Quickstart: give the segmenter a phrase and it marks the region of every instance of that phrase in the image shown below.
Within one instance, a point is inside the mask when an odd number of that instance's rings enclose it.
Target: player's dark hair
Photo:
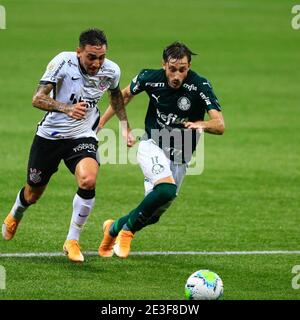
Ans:
[[[83,48],[87,45],[99,46],[106,45],[107,47],[107,39],[105,34],[104,31],[101,30],[96,28],[91,28],[89,29],[84,31],[80,34],[79,41],[79,45],[82,49]]]
[[[173,43],[167,46],[163,51],[163,59],[165,63],[171,59],[177,59],[175,60],[181,59],[186,56],[187,56],[189,64],[191,61],[191,59],[192,55],[196,55],[198,54],[194,53],[184,44],[176,41],[176,42]]]

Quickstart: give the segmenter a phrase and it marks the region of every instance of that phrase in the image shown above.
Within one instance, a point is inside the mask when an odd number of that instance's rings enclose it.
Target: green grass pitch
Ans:
[[[222,106],[226,124],[225,136],[205,135],[205,166],[203,174],[186,177],[179,196],[174,204],[157,225],[149,227],[137,234],[132,244],[132,251],[245,251],[300,250],[300,203],[299,199],[300,171],[299,123],[300,115],[299,65],[300,31],[291,27],[293,1],[271,0],[220,0],[152,1],[42,0],[5,0],[0,3],[6,10],[6,30],[0,30],[0,220],[2,221],[11,208],[17,192],[25,182],[28,153],[37,123],[44,113],[31,107],[31,98],[48,61],[59,52],[76,49],[79,32],[91,26],[98,26],[106,31],[109,41],[108,57],[119,64],[122,70],[121,87],[125,86],[141,68],[160,68],[162,49],[171,42],[177,40],[184,42],[199,55],[193,58],[191,68],[210,79]],[[87,256],[84,265],[73,265],[64,257],[4,258],[3,253],[61,252],[71,216],[71,204],[76,188],[75,179],[62,164],[58,173],[54,175],[43,198],[27,212],[14,240],[10,242],[0,241],[0,263],[6,270],[6,290],[0,290],[0,299],[179,299],[184,299],[184,284],[189,275],[199,269],[210,269],[218,273],[224,281],[224,300],[237,299],[287,299],[296,300],[300,298],[300,289],[292,289],[292,267],[300,263],[300,254],[270,255],[187,255],[131,256],[124,261],[116,258],[102,259],[96,256]],[[81,236],[82,251],[96,251],[100,242],[102,222],[108,218],[116,218],[134,208],[143,197],[143,178],[137,165],[107,165],[101,167],[98,179],[96,206]],[[147,104],[146,94],[135,99],[127,109],[133,128],[142,128]],[[117,120],[109,122],[108,127],[117,129]],[[103,113],[108,103],[106,97],[100,107]]]

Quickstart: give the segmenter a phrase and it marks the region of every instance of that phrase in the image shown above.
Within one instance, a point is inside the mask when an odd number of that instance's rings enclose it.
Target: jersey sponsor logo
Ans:
[[[75,77],[73,75],[71,79],[74,80],[79,80],[81,78],[79,77]]]
[[[205,101],[206,105],[211,105],[211,103],[210,98],[206,96],[203,92],[200,92],[200,94],[201,98]]]
[[[96,107],[98,103],[99,99],[91,99],[87,97],[81,97],[81,95],[78,99],[75,94],[76,93],[72,93],[69,100],[73,103],[71,104],[77,104],[79,102],[86,102],[87,106],[87,109],[91,109]]]
[[[177,114],[175,114],[171,113],[167,115],[161,112],[157,109],[156,108],[158,118],[157,121],[160,125],[164,127],[164,126],[172,124],[182,124],[187,121],[188,121],[188,118],[179,118]],[[164,121],[164,122],[163,126],[162,123],[158,120],[160,119]]]
[[[41,180],[41,173],[43,173],[39,170],[35,168],[30,168],[29,178],[31,182],[33,182],[35,184],[39,183]]]
[[[83,101],[86,102],[87,106],[87,109],[92,109],[96,107],[97,107],[97,105],[98,101],[96,100],[90,100],[86,98],[85,97]]]
[[[180,98],[179,98],[177,102],[177,106],[183,111],[187,111],[189,108],[190,110],[191,104],[190,100],[186,97],[182,97]]]
[[[185,88],[186,88],[190,91],[197,91],[197,87],[193,84],[189,85],[185,83],[183,86]]]
[[[161,88],[165,86],[165,83],[160,83],[162,82],[157,83],[151,82],[146,82],[145,86],[148,87],[146,86],[155,87],[160,87]]]
[[[96,151],[96,146],[94,144],[90,143],[82,143],[73,148],[73,150],[75,153],[83,150],[88,150],[86,151],[90,152],[92,151],[96,153],[97,149]]]

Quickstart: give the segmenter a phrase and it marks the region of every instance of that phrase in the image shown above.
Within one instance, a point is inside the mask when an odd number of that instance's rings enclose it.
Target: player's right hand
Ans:
[[[73,118],[78,120],[86,118],[85,117],[85,116],[87,109],[87,103],[85,102],[79,102],[71,106],[69,107],[71,107],[67,114],[68,115]]]
[[[127,145],[128,147],[132,147],[136,142],[136,138],[135,137],[132,133],[130,129],[128,129],[127,136],[126,141],[127,139]]]

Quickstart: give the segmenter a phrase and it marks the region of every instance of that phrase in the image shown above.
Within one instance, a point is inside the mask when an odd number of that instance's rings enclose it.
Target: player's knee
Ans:
[[[156,185],[154,189],[159,193],[159,197],[163,203],[167,203],[172,201],[175,199],[177,190],[177,186],[175,184],[169,183],[161,183],[157,185]]]
[[[79,182],[79,187],[86,190],[90,190],[95,189],[96,185],[96,179],[94,175],[86,175],[82,177]]]

